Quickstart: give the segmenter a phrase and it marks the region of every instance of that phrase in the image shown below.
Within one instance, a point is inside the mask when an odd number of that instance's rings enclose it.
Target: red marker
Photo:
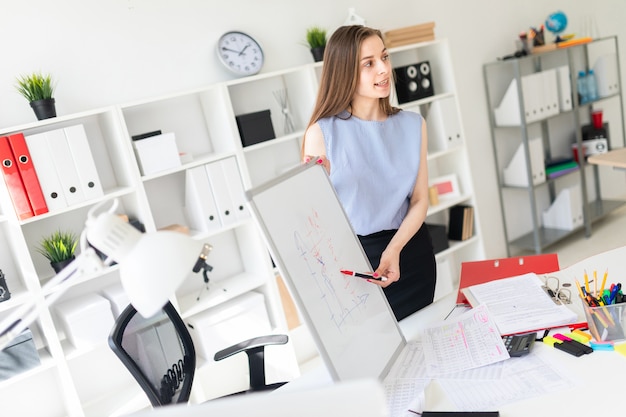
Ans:
[[[387,281],[387,277],[375,277],[371,274],[360,273],[348,270],[341,270],[342,274],[361,278],[370,280],[383,281]]]

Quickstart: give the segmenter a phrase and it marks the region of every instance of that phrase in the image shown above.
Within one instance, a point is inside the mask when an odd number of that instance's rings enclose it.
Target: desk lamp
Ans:
[[[71,285],[72,279],[101,271],[115,262],[119,264],[120,279],[130,302],[142,316],[149,317],[157,313],[190,273],[210,269],[205,260],[212,247],[197,241],[182,233],[171,231],[159,231],[151,233],[142,233],[114,213],[120,203],[116,198],[108,210],[102,212],[102,208],[108,201],[96,205],[89,210],[84,229],[80,236],[81,253],[72,262],[42,287],[46,306],[53,304]],[[30,301],[24,304],[0,323],[0,350],[4,349],[9,343],[34,321],[39,314],[37,302],[34,298]],[[107,256],[104,260],[97,255],[95,248]]]

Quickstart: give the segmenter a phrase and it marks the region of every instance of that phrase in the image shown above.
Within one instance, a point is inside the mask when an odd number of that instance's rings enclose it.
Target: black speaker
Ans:
[[[395,78],[395,85],[398,101],[400,104],[432,96],[434,95],[434,91],[432,79],[431,68],[429,61],[423,61],[407,66],[394,68]]]

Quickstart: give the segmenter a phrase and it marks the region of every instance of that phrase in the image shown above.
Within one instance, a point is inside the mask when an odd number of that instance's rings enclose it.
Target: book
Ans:
[[[84,126],[79,124],[63,128],[65,134],[72,160],[76,169],[79,181],[78,183],[83,192],[86,199],[94,199],[102,197],[104,194],[103,189]]]
[[[0,137],[0,158],[2,161],[2,170],[5,182],[15,210],[19,219],[23,220],[34,216],[27,193],[18,168],[7,135]]]
[[[8,136],[8,140],[12,150],[18,170],[19,170],[23,185],[34,215],[40,215],[49,212],[41,187],[28,147],[23,133],[16,133]]]
[[[526,274],[495,280],[465,288],[461,290],[471,306],[486,305],[501,334],[504,335],[542,330],[557,327],[561,327],[580,322],[578,314],[550,295],[543,281],[534,272]]]
[[[49,212],[54,212],[63,209],[68,206],[63,190],[54,165],[54,161],[50,157],[50,152],[47,139],[46,140],[47,132],[36,133],[38,134],[27,135],[25,138],[36,173],[37,173],[40,184]]]
[[[550,179],[556,178],[579,170],[578,166],[575,167],[558,170],[553,172],[547,173],[547,177]]]
[[[468,239],[473,235],[473,207],[468,205],[456,205],[450,208],[449,215],[448,238],[451,240],[458,240],[460,241]]]

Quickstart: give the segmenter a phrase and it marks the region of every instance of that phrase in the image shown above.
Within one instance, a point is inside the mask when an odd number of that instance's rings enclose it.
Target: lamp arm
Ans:
[[[54,303],[71,285],[74,277],[79,277],[87,273],[91,273],[104,269],[104,264],[97,255],[94,249],[90,247],[86,247],[74,260],[44,285],[41,289],[44,299],[43,305],[39,301],[40,295],[33,297],[27,302],[23,304],[7,317],[0,322],[0,351],[4,349],[10,342],[27,328],[40,315],[40,310],[44,305],[47,307]]]
[[[17,308],[0,323],[0,350],[4,349],[9,343],[35,321],[43,307],[48,307],[61,297],[72,284],[74,278],[96,273],[111,265],[115,261],[123,264],[129,251],[140,250],[144,258],[153,255],[148,249],[161,248],[164,243],[172,242],[185,251],[184,256],[197,248],[197,243],[190,238],[183,239],[181,244],[181,235],[170,232],[163,232],[147,244],[141,239],[139,231],[119,219],[114,213],[120,202],[116,198],[112,202],[104,201],[96,205],[89,210],[85,228],[80,236],[80,254],[67,266],[44,285],[39,292]],[[122,284],[131,302],[142,315],[146,316],[145,312],[156,308],[155,300],[159,300],[164,294],[156,294],[161,297],[147,297],[142,288],[135,284],[129,286],[129,281],[124,279],[124,271],[121,265],[120,272]],[[203,269],[208,282],[206,273],[213,268],[205,262],[213,246],[205,243],[192,269],[196,273]],[[143,264],[126,262],[125,270],[131,273],[139,271]],[[87,240],[106,255],[106,259],[102,260]],[[182,268],[173,272],[182,275],[174,278],[183,281]],[[110,204],[109,210],[104,210],[105,204]],[[182,258],[187,262],[189,255]],[[177,286],[171,285],[173,291]]]

